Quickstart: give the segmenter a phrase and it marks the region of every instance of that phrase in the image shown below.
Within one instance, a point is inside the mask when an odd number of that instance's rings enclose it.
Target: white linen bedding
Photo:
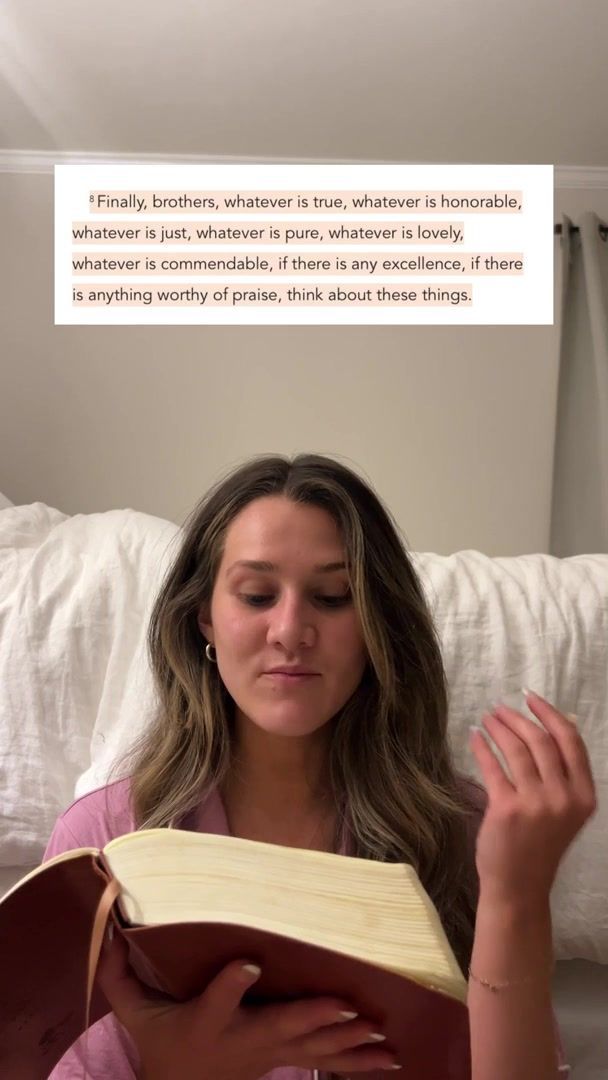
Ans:
[[[104,783],[109,766],[147,722],[155,701],[145,652],[147,621],[161,578],[176,550],[177,525],[128,509],[71,517],[41,503],[4,509],[0,514],[0,836],[0,867],[28,867],[37,864],[57,816],[75,797]],[[608,864],[605,837],[608,826],[608,722],[607,717],[608,555],[591,555],[562,560],[542,554],[499,559],[466,550],[450,556],[423,553],[414,555],[439,630],[450,688],[450,735],[458,767],[479,775],[468,748],[468,728],[493,699],[523,707],[518,690],[523,684],[544,694],[565,711],[575,711],[592,757],[601,807],[565,856],[552,895],[556,956],[608,963]]]
[[[78,795],[102,784],[116,745],[124,746],[129,737],[145,724],[151,707],[151,684],[145,658],[146,622],[162,573],[169,543],[178,530],[174,524],[128,510],[70,517],[40,502],[0,512],[0,711],[0,866],[35,865],[40,859],[58,814]]]
[[[561,864],[550,898],[557,958],[581,958],[608,964],[608,761],[608,554],[584,555],[562,559],[541,553],[510,557],[490,557],[470,549],[446,557],[427,552],[412,554],[439,632],[450,691],[450,730],[456,760],[481,779],[481,775],[467,748],[470,726],[492,702],[502,701],[538,722],[524,703],[521,687],[535,690],[563,711],[575,713],[590,754],[600,808],[568,850]]]

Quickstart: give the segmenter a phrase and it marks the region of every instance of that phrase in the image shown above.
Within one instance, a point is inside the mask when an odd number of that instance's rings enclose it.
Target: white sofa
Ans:
[[[39,862],[57,815],[76,797],[103,784],[110,764],[149,718],[153,697],[145,647],[147,621],[156,590],[178,544],[176,525],[129,509],[71,517],[41,503],[15,507],[0,497],[0,896]],[[557,960],[554,999],[574,1080],[608,1080],[608,728],[608,555],[588,555],[562,560],[543,554],[491,559],[476,551],[462,551],[448,557],[425,552],[413,554],[440,634],[450,689],[450,734],[458,766],[481,778],[468,747],[468,729],[489,703],[501,700],[523,710],[521,686],[537,690],[564,711],[575,712],[592,757],[600,809],[565,855],[551,898]]]

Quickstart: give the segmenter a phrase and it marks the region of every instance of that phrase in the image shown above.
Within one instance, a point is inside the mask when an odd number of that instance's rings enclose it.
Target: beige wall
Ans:
[[[9,301],[3,317],[0,408],[0,489],[16,503],[42,501],[71,514],[128,506],[179,522],[217,475],[255,453],[311,450],[338,456],[370,478],[390,506],[413,549],[444,554],[472,547],[495,556],[547,551],[557,378],[556,332],[554,327],[302,327],[75,327],[53,325],[53,182],[51,174],[0,174],[0,284]],[[556,191],[555,221],[563,209],[573,217],[588,207],[608,217],[608,191]]]

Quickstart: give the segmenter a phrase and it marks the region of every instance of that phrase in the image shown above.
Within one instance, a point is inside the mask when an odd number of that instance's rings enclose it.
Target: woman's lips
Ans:
[[[293,674],[293,675],[281,672],[271,672],[269,673],[265,673],[266,677],[276,681],[284,685],[299,684],[318,677],[318,674]]]

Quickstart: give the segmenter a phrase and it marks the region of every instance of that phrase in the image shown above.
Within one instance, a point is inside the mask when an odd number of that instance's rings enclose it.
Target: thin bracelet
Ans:
[[[512,986],[517,986],[534,981],[538,978],[537,974],[528,976],[520,980],[494,984],[488,981],[478,977],[473,973],[469,965],[468,971],[471,978],[475,981],[495,992],[499,990]],[[552,974],[555,968],[555,960],[549,973]]]

